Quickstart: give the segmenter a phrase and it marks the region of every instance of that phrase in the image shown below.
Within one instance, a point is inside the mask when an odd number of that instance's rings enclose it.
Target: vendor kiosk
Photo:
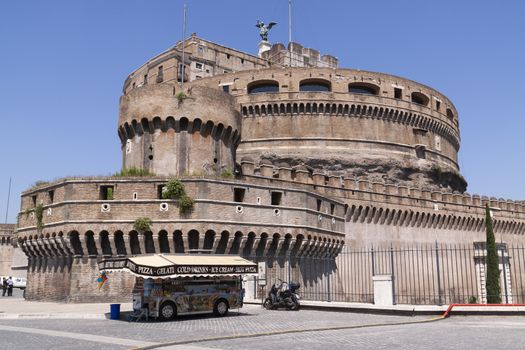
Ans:
[[[164,320],[172,320],[178,315],[196,314],[213,312],[216,316],[225,316],[230,308],[240,308],[243,304],[244,291],[242,287],[242,276],[248,276],[257,275],[258,269],[257,264],[238,256],[220,255],[189,255],[167,254],[154,254],[122,258],[104,259],[98,263],[100,272],[120,271],[125,270],[130,272],[136,276],[135,286],[133,290],[133,305],[134,313]]]

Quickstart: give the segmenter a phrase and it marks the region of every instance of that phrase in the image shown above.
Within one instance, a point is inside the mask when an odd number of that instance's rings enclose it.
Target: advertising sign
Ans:
[[[258,265],[258,284],[261,286],[265,286],[266,284],[266,262],[259,262]]]

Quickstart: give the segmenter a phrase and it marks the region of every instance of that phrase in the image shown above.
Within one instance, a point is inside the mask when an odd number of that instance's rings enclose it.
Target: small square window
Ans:
[[[114,198],[114,186],[100,186],[100,194],[99,199],[102,200],[113,200]]]
[[[227,59],[230,59],[231,55],[230,54],[226,54]]]
[[[397,99],[402,99],[402,89],[398,88],[394,88],[394,97]]]
[[[271,205],[281,205],[282,196],[282,192],[271,192]]]
[[[202,63],[200,63],[196,62],[195,65],[196,69],[198,69],[202,70],[203,68],[203,67]]]
[[[230,89],[230,86],[228,85],[224,85],[222,86],[223,92],[228,93],[229,93]]]
[[[243,188],[234,188],[234,202],[240,202],[238,203],[244,202],[245,193],[245,189]]]

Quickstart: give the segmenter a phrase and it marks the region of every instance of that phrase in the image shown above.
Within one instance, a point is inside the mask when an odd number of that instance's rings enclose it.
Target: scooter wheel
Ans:
[[[264,301],[263,306],[264,308],[268,310],[272,310],[273,309],[273,305],[270,299],[268,298]]]
[[[300,307],[300,304],[298,303],[292,303],[294,304],[290,306],[289,310],[296,311],[298,311]]]

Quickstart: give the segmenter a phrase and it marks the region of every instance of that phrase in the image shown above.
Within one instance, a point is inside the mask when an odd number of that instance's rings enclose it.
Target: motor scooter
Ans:
[[[300,284],[292,282],[288,284],[288,283],[278,279],[279,283],[274,283],[270,289],[268,296],[264,301],[263,306],[268,310],[280,308],[284,308],[295,311],[299,310],[300,305],[299,300],[299,295],[295,292],[300,288]]]

